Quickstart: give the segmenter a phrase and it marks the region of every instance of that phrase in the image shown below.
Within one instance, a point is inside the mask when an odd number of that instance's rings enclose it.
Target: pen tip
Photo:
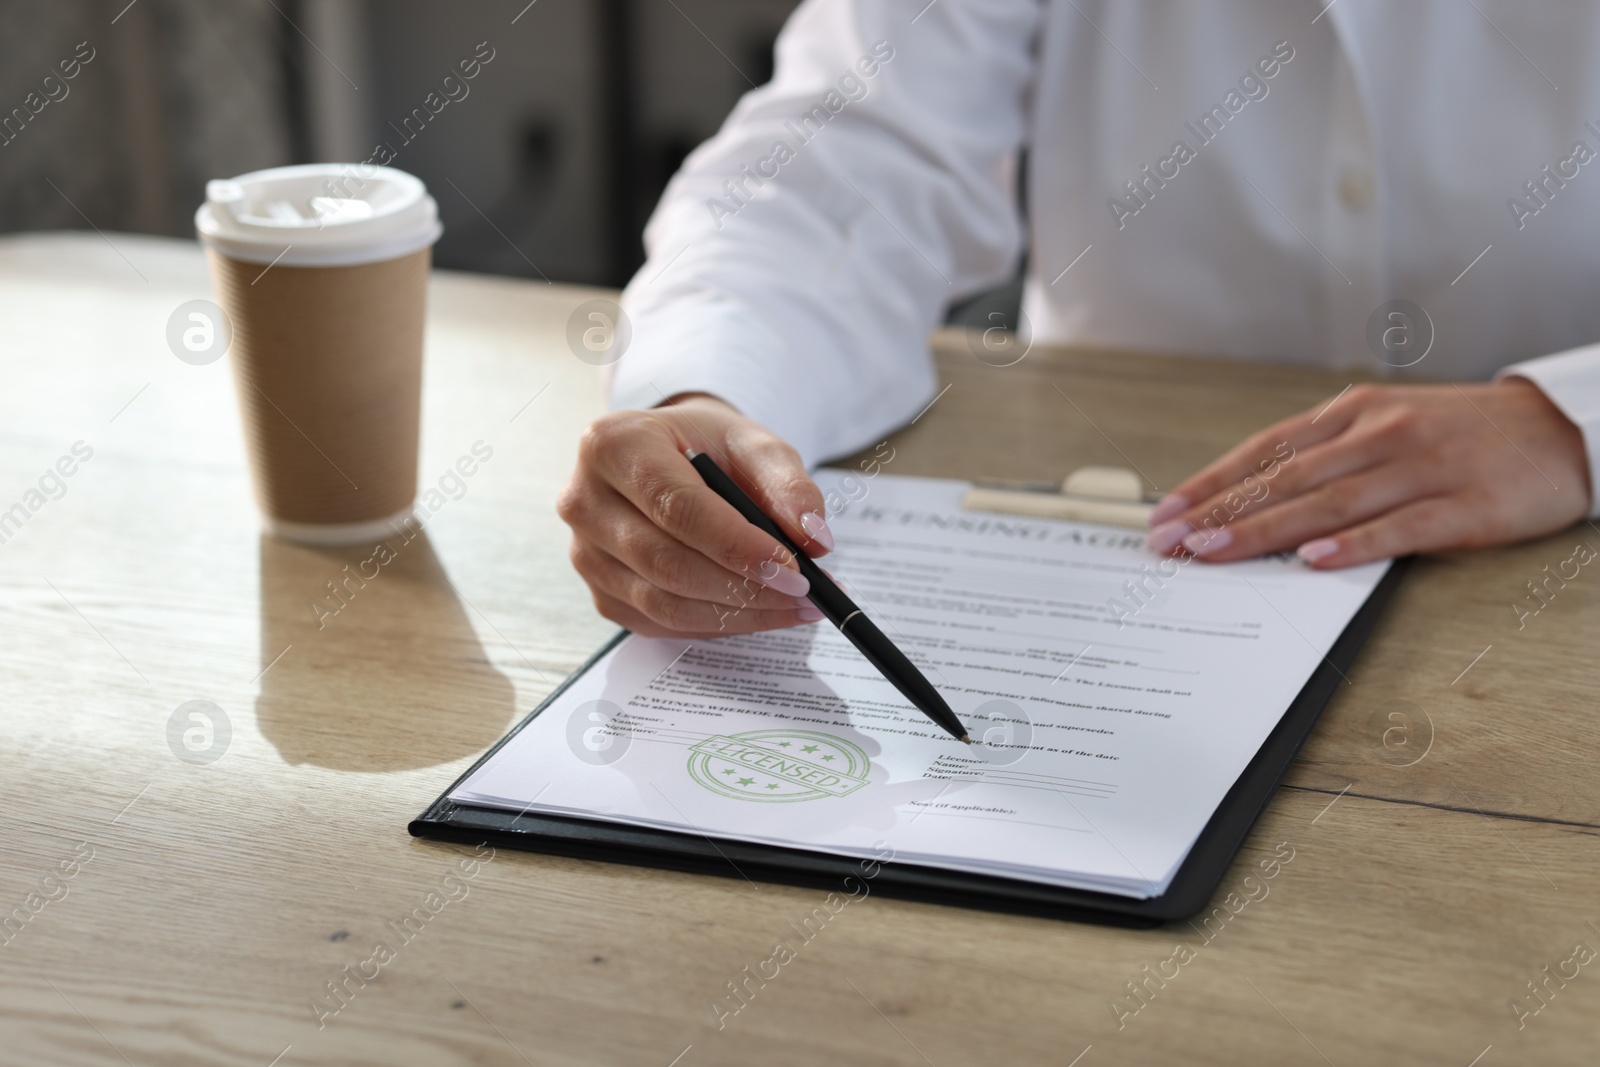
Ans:
[[[964,743],[968,745],[973,744],[969,736],[964,733],[959,739]]]

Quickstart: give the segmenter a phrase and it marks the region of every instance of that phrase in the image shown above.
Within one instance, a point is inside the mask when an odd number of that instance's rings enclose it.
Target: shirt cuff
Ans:
[[[1510,365],[1496,374],[1495,381],[1512,375],[1530,381],[1581,431],[1588,462],[1591,500],[1589,519],[1600,518],[1600,345],[1590,345]]]
[[[789,356],[789,344],[748,310],[725,298],[708,295],[680,299],[669,309],[656,310],[635,320],[631,345],[615,367],[610,383],[610,409],[652,409],[675,395],[692,392],[714,395],[794,446],[809,470],[840,450],[829,438],[824,413],[817,411],[813,392],[794,380],[799,369]]]

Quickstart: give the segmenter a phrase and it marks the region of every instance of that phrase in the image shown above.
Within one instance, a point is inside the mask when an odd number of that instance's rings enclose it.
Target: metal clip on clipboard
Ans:
[[[1053,483],[1008,481],[981,481],[974,484],[965,494],[963,506],[966,510],[996,512],[1122,526],[1141,529],[1147,528],[1155,501],[1144,494],[1142,478],[1134,471],[1119,467],[1087,466],[1073,471],[1059,486]]]

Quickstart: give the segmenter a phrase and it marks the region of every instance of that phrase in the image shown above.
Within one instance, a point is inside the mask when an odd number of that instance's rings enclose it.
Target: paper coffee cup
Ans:
[[[304,543],[344,544],[385,536],[409,517],[416,492],[425,298],[433,244],[441,234],[436,205],[419,179],[398,170],[361,164],[313,164],[260,171],[207,184],[207,201],[196,213],[196,227],[206,251],[219,301],[231,320],[234,375],[257,501],[268,533]]]

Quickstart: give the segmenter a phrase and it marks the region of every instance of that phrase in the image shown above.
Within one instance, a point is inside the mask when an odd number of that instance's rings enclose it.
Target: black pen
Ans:
[[[971,745],[967,731],[931,683],[838,586],[770,519],[708,455],[689,449],[684,453],[709,487],[737,510],[751,523],[765,532],[794,554],[800,572],[809,582],[808,598],[851,643],[911,703],[956,739]]]

